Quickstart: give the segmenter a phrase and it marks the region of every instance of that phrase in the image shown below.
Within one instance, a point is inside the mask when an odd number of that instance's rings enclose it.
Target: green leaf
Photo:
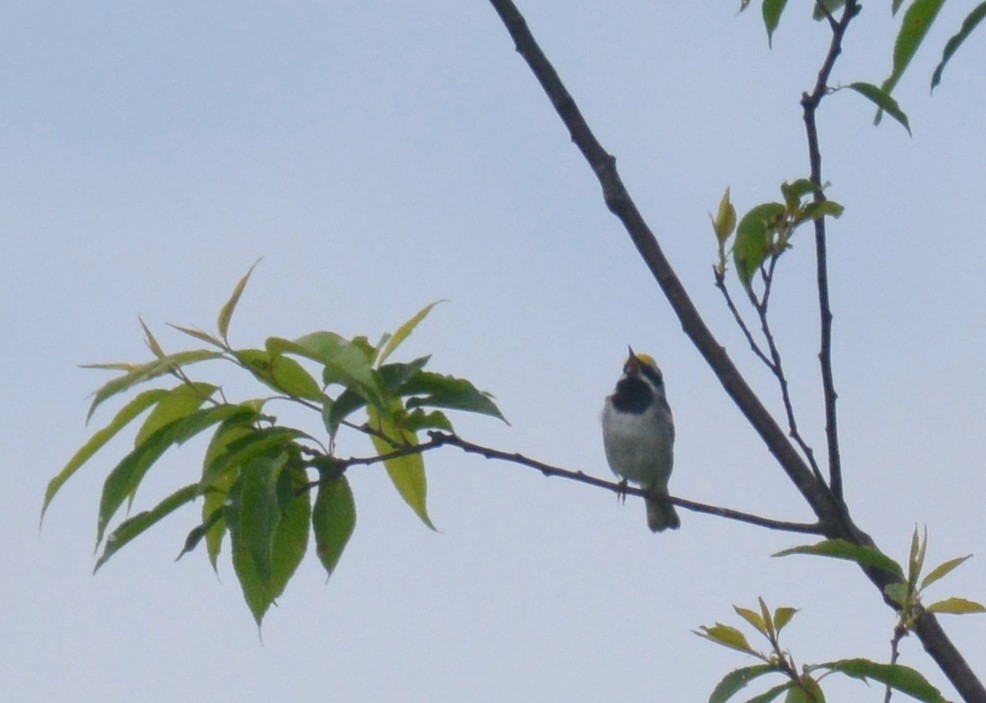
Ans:
[[[856,545],[841,539],[833,539],[820,542],[814,545],[805,545],[788,549],[775,553],[775,557],[797,554],[814,555],[822,556],[853,561],[863,566],[877,567],[897,576],[903,578],[903,570],[899,564],[874,547],[867,547]]]
[[[290,466],[281,474],[280,481],[282,486],[286,485],[291,498],[282,508],[281,519],[274,536],[271,559],[271,580],[270,587],[271,597],[275,599],[283,593],[288,582],[300,564],[307,550],[312,512],[311,497],[308,491],[298,492],[302,484],[306,483],[305,472],[299,467]]]
[[[796,180],[792,183],[783,182],[781,186],[781,191],[788,209],[793,210],[797,208],[800,204],[802,199],[807,195],[821,192],[821,188],[817,187],[810,179],[804,178]]]
[[[377,360],[378,365],[382,364],[391,354],[413,331],[417,326],[430,312],[436,305],[444,301],[436,301],[426,306],[418,312],[410,319],[398,328],[398,329],[386,342],[381,351]]]
[[[348,541],[354,530],[356,519],[356,510],[352,492],[347,479],[343,475],[331,479],[323,472],[312,515],[312,524],[316,542],[317,555],[330,578],[335,569]]]
[[[148,437],[111,470],[104,483],[97,522],[97,545],[101,542],[106,528],[110,520],[128,496],[132,497],[150,466],[170,447],[183,442],[209,426],[227,420],[232,413],[245,411],[241,406],[222,405],[198,411],[183,419],[177,420],[163,427]],[[202,484],[204,488],[209,484]]]
[[[113,379],[100,388],[96,393],[87,416],[87,420],[91,417],[98,406],[107,399],[136,385],[173,372],[178,368],[196,363],[221,357],[222,353],[206,350],[192,350],[194,351],[179,352],[136,367],[121,376]],[[93,368],[99,365],[85,365],[84,368]]]
[[[735,230],[737,218],[735,208],[730,200],[730,188],[727,187],[721,199],[718,207],[716,216],[713,219],[710,212],[710,217],[719,246],[721,252],[729,238]]]
[[[768,637],[768,627],[761,615],[752,610],[734,605],[734,610],[745,620],[765,637]]]
[[[881,111],[885,111],[898,122],[911,134],[908,117],[901,109],[897,101],[884,89],[869,83],[863,82],[855,82],[846,86],[865,97],[876,105]]]
[[[409,454],[385,460],[384,465],[389,477],[403,499],[414,511],[426,526],[434,530],[435,528],[428,514],[426,505],[427,485],[423,457],[419,454]],[[404,446],[414,446],[418,444],[416,435],[397,429],[393,423],[382,417],[376,408],[368,408],[370,426],[376,431],[370,438],[379,455],[391,454],[398,448]]]
[[[764,693],[749,699],[746,703],[768,703],[776,699],[780,694],[793,688],[794,684],[789,681],[788,682],[781,684],[770,689]]]
[[[796,684],[791,686],[785,699],[785,703],[825,703],[825,696],[820,686],[813,678],[805,676],[800,679],[800,685]]]
[[[122,408],[108,425],[95,433],[72,457],[56,476],[49,481],[42,506],[41,517],[42,521],[52,499],[66,481],[90,458],[124,427],[146,410],[168,394],[167,390],[155,389],[142,392]]]
[[[777,671],[772,665],[762,664],[738,669],[727,674],[718,684],[709,698],[709,703],[724,703],[754,679],[760,676]]]
[[[224,351],[228,350],[228,346],[220,340],[205,332],[199,329],[186,327],[168,323],[170,327],[189,336],[214,346]]]
[[[925,608],[926,612],[949,614],[973,614],[986,612],[986,607],[977,602],[961,598],[952,597],[933,603]]]
[[[778,25],[779,21],[788,0],[764,0],[762,7],[762,13],[765,26],[768,36],[768,44],[772,49],[772,36]]]
[[[216,454],[214,458],[204,465],[201,486],[207,487],[232,468],[239,467],[265,455],[273,454],[285,449],[297,439],[307,437],[305,433],[293,428],[278,426],[266,428],[251,428],[249,433],[230,442],[225,448],[224,452]]]
[[[954,54],[980,22],[986,17],[986,0],[971,11],[962,24],[959,32],[949,39],[944,48],[942,58],[935,69],[931,82],[931,91],[940,83],[944,68]]]
[[[964,562],[972,557],[972,554],[961,557],[954,558],[941,564],[926,575],[920,585],[920,590],[924,590],[929,585],[941,579]]]
[[[238,281],[230,298],[223,306],[218,317],[217,324],[218,331],[221,338],[228,343],[228,329],[234,311],[249,279],[255,267],[259,264],[259,260],[253,264],[245,275]]]
[[[749,644],[744,634],[736,628],[719,623],[711,627],[701,626],[702,632],[694,632],[699,636],[726,647],[750,654],[756,655],[757,653]]]
[[[93,570],[97,572],[103,564],[125,545],[165,517],[180,507],[192,501],[199,495],[200,488],[197,483],[183,487],[163,500],[153,509],[139,513],[121,523],[107,538],[105,547]]]
[[[908,583],[909,591],[916,592],[918,581],[918,577],[923,569],[923,565],[927,546],[927,528],[925,528],[923,541],[921,538],[915,526],[909,555],[908,570]]]
[[[898,581],[887,585],[883,589],[886,595],[895,603],[903,608],[907,608],[910,593],[906,583]]]
[[[807,204],[795,219],[796,225],[804,221],[810,219],[818,219],[827,216],[838,218],[844,213],[844,207],[834,201],[825,199],[827,200],[815,201]]]
[[[926,703],[945,703],[940,691],[929,683],[920,673],[910,667],[894,664],[884,664],[861,658],[853,658],[825,663],[812,666],[812,670],[824,669],[841,673],[860,680],[872,679]]]
[[[176,428],[183,422],[179,419],[157,431],[138,446],[110,471],[103,485],[97,522],[97,547],[101,543],[109,522],[127,497],[133,495],[150,466],[161,457],[168,448],[175,444]]]
[[[213,395],[218,387],[207,383],[181,384],[168,391],[166,395],[159,400],[153,410],[142,425],[135,438],[135,446],[143,443],[150,436],[165,426],[177,420],[184,419],[200,408],[203,403]]]
[[[191,530],[188,535],[181,551],[175,561],[180,560],[185,554],[194,550],[202,539],[207,536],[214,526],[222,520],[223,507],[219,506],[206,515],[201,523]],[[215,563],[213,567],[215,571]]]
[[[445,431],[450,433],[453,432],[453,426],[445,414],[440,411],[425,412],[419,408],[412,411],[402,418],[400,424],[402,428],[409,432],[414,433],[427,429],[436,429]]]
[[[779,607],[774,612],[774,624],[778,633],[790,622],[798,611],[799,610],[791,607]]]
[[[381,380],[380,385],[393,395],[398,395],[402,386],[418,372],[421,371],[430,359],[430,356],[424,356],[407,363],[394,363],[381,365],[377,370]]]
[[[157,358],[164,358],[166,355],[158,342],[147,325],[144,322],[142,318],[138,318],[141,326],[145,334],[145,341],[148,347]]]
[[[776,639],[776,632],[771,614],[765,602],[762,597],[758,597],[758,601],[761,611],[761,618],[766,630],[766,633],[771,640],[772,641]]]
[[[771,248],[771,230],[777,219],[783,215],[785,208],[781,203],[771,202],[756,206],[741,219],[737,229],[737,233],[733,248],[733,255],[738,275],[744,287],[749,289],[754,275],[766,258]]]
[[[906,69],[929,30],[945,0],[914,0],[904,15],[901,26],[896,39],[893,54],[893,66],[891,74],[882,84],[881,89],[887,94],[891,93]]]
[[[477,390],[473,384],[467,380],[425,371],[420,371],[412,376],[399,390],[399,395],[406,397],[411,396],[405,404],[408,409],[419,407],[435,407],[467,411],[488,415],[507,422],[492,400],[490,394]]]
[[[289,396],[308,400],[319,401],[322,397],[321,387],[299,362],[285,356],[272,356],[270,368],[271,381],[275,388]]]
[[[265,456],[255,457],[242,467],[240,477],[230,493],[226,508],[225,518],[231,534],[234,566],[249,607],[253,613],[258,625],[274,597],[271,580],[273,547],[276,532],[281,520],[281,513],[278,504],[277,485],[278,479],[288,460],[286,452],[275,456]]]
[[[316,332],[292,341],[279,338],[269,338],[266,343],[268,351],[279,354],[288,353],[304,356],[322,364],[325,368],[324,382],[328,385],[332,383],[340,383],[364,396],[370,403],[382,404],[381,394],[365,351],[359,346],[331,332]]]
[[[821,9],[822,5],[830,14],[834,13],[845,5],[845,0],[816,0],[813,15],[813,19],[818,20],[822,20],[826,18],[825,14]]]
[[[342,392],[332,403],[323,403],[322,416],[324,425],[330,436],[334,440],[339,428],[344,420],[355,411],[367,406],[367,400],[357,392],[347,389]]]

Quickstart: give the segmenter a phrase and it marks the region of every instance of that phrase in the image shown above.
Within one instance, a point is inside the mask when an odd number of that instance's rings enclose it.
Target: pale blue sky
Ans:
[[[45,483],[113,410],[106,407],[86,428],[87,397],[106,377],[78,363],[145,359],[138,314],[171,350],[186,342],[164,323],[210,325],[236,280],[263,255],[234,321],[232,339],[244,345],[321,329],[376,336],[435,299],[446,299],[407,344],[407,356],[432,352],[434,369],[466,376],[494,394],[512,426],[466,417],[456,425],[467,438],[608,478],[597,421],[601,403],[619,375],[627,343],[656,357],[664,369],[678,432],[674,494],[791,520],[811,517],[688,342],[488,3],[280,2],[229,3],[9,2],[0,7],[0,358],[7,376],[0,509],[5,518],[0,604],[0,692],[15,701],[337,700],[382,701],[705,700],[721,675],[749,662],[690,634],[701,624],[738,621],[730,605],[767,601],[801,608],[787,640],[799,663],[862,655],[885,660],[893,617],[860,573],[847,564],[768,555],[804,540],[683,512],[680,532],[652,536],[639,502],[449,450],[429,457],[430,511],[440,533],[421,527],[377,469],[353,470],[358,528],[330,584],[312,557],[265,620],[262,645],[227,562],[216,579],[201,552],[173,563],[197,511],[182,511],[117,555],[96,577],[90,574],[100,484],[126,439],[88,466],[58,495],[39,538],[36,522]],[[981,30],[956,57],[932,99],[926,87],[940,48],[974,3],[950,3],[898,92],[915,136],[891,122],[874,129],[870,105],[847,91],[827,99],[820,116],[829,194],[847,208],[830,232],[836,357],[847,493],[858,522],[892,555],[903,559],[915,523],[929,526],[931,561],[977,553],[933,593],[986,600],[982,440],[984,323],[986,46]],[[521,6],[712,327],[775,408],[774,386],[750,356],[711,283],[715,246],[707,216],[728,184],[740,209],[777,196],[777,185],[807,174],[799,95],[813,83],[827,37],[823,27],[788,11],[769,51],[756,7],[737,19],[735,2],[539,2]],[[772,310],[806,436],[822,454],[810,245],[806,231],[782,263]],[[833,80],[879,82],[888,72],[893,27],[885,3],[866,3]],[[136,502],[141,510],[193,476],[202,446],[193,444],[152,471]],[[986,677],[986,618],[945,618],[945,627],[976,670]],[[913,639],[904,644],[903,660],[945,683]],[[857,700],[882,700],[879,690],[839,684],[831,689]],[[366,442],[342,439],[342,453],[366,454]]]

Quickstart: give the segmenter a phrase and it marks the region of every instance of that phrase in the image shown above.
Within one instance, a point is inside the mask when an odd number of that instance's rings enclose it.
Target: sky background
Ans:
[[[446,298],[401,350],[404,359],[431,352],[433,369],[466,377],[493,393],[511,424],[461,416],[456,428],[468,439],[608,478],[598,424],[600,405],[618,378],[628,342],[662,364],[678,429],[673,494],[778,518],[808,521],[811,515],[696,353],[617,222],[604,207],[595,181],[487,2],[70,3],[35,0],[0,5],[0,360],[6,372],[1,447],[0,692],[11,701],[341,700],[382,701],[705,700],[721,675],[753,662],[692,635],[698,625],[739,621],[731,606],[765,600],[802,609],[784,634],[798,664],[855,656],[887,660],[894,617],[859,571],[847,563],[770,554],[808,540],[683,511],[681,531],[653,536],[636,500],[447,450],[429,456],[429,508],[438,533],[421,526],[378,467],[350,472],[360,519],[331,583],[313,556],[305,560],[259,635],[225,558],[216,577],[202,551],[174,562],[199,508],[183,509],[91,574],[100,482],[129,446],[121,436],[62,489],[38,534],[44,485],[120,404],[107,403],[86,427],[88,396],[108,377],[79,363],[147,360],[138,315],[170,351],[190,345],[165,323],[210,327],[236,281],[263,256],[237,311],[230,338],[242,347],[322,329],[376,338],[431,301]],[[986,377],[983,372],[986,148],[986,33],[973,34],[930,99],[927,84],[943,45],[975,3],[949,2],[896,94],[911,120],[913,138],[891,120],[874,129],[870,104],[847,90],[826,99],[819,117],[829,195],[847,208],[829,230],[835,366],[847,497],[857,521],[892,556],[904,560],[914,525],[928,525],[930,563],[970,553],[978,555],[930,593],[986,600],[982,419],[986,414]],[[606,148],[702,313],[773,410],[779,407],[772,379],[754,361],[712,283],[715,241],[707,218],[728,185],[740,211],[778,197],[778,183],[808,175],[798,96],[814,83],[828,31],[789,7],[769,51],[757,7],[736,18],[736,2],[541,2],[522,2],[528,22]],[[805,436],[823,456],[811,240],[805,230],[781,262],[771,313]],[[888,74],[895,26],[886,3],[868,3],[846,40],[832,83],[879,82]],[[134,506],[143,510],[195,476],[203,445],[193,442],[150,472]],[[944,616],[943,625],[977,672],[986,677],[986,618]],[[954,695],[913,637],[901,657]],[[880,689],[832,682],[830,699],[883,700]],[[368,442],[343,436],[340,454],[366,455]]]

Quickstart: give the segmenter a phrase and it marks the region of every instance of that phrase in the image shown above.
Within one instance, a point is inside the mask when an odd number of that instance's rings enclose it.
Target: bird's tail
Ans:
[[[655,532],[659,532],[669,529],[678,529],[680,526],[680,520],[675,509],[673,504],[666,502],[659,496],[649,496],[645,498],[647,510],[648,525],[651,531]]]

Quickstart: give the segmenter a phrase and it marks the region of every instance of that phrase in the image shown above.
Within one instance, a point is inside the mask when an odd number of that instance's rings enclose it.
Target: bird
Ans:
[[[650,493],[645,497],[648,526],[652,532],[680,528],[680,521],[673,504],[660,499],[668,497],[668,484],[673,466],[673,449],[675,431],[672,413],[666,397],[662,372],[652,357],[645,354],[637,354],[629,347],[629,354],[613,393],[606,398],[602,414],[602,428],[605,453],[609,466],[625,485],[629,480]]]

